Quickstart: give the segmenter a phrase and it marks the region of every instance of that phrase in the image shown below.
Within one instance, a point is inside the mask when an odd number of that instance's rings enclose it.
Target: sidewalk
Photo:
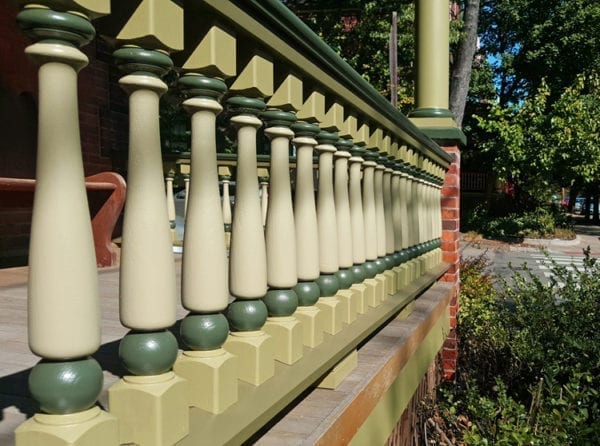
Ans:
[[[497,252],[536,252],[544,249],[550,253],[567,255],[572,256],[581,256],[584,250],[589,246],[591,257],[600,258],[600,226],[588,224],[575,224],[574,229],[576,234],[576,238],[572,240],[552,239],[534,239],[526,238],[521,240],[505,241],[490,239],[479,237],[472,239],[465,234],[461,234],[460,245],[460,252],[463,257],[475,257],[480,255],[485,252],[492,262]]]

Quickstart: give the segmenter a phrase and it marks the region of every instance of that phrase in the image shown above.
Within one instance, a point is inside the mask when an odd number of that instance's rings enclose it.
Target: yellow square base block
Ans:
[[[95,446],[99,445],[116,446],[120,444],[119,437],[119,427],[117,418],[101,410],[97,406],[90,409],[72,414],[62,415],[37,414],[20,425],[15,431],[16,446]]]
[[[356,292],[356,310],[357,314],[365,314],[368,310],[367,298],[368,288],[366,285],[361,283],[362,284],[356,284],[352,285],[350,289]]]
[[[292,315],[291,317],[269,317],[262,330],[272,337],[275,345],[275,360],[289,365],[293,364],[303,357],[303,332],[302,323]]]
[[[392,270],[388,270],[383,273],[384,277],[386,277],[386,283],[388,286],[386,289],[388,295],[392,295],[396,293],[398,288],[397,286],[396,275]]]
[[[334,367],[318,385],[316,386],[320,388],[335,389],[357,366],[358,360],[358,354],[356,350],[354,350],[337,364]]]
[[[346,304],[338,299],[335,295],[328,297],[322,297],[317,301],[316,305],[322,312],[322,316],[324,331],[329,334],[334,335],[341,331],[343,326],[343,318],[344,308]]]
[[[173,444],[185,437],[189,431],[189,404],[187,396],[188,386],[187,381],[172,372],[168,372],[160,375],[146,376],[126,376],[109,388],[109,403],[110,413],[116,416],[119,420],[120,442],[154,446]]]
[[[410,281],[410,267],[406,262],[399,267],[400,269],[400,276],[401,284],[403,287],[407,286]]]
[[[417,274],[417,268],[415,260],[411,260],[406,264],[408,268],[408,272],[407,277],[408,283],[410,283],[418,277]]]
[[[323,336],[324,328],[322,314],[321,310],[315,306],[299,306],[294,314],[295,317],[302,323],[303,335],[303,344],[308,347],[313,348],[319,345],[323,342]]]
[[[271,336],[262,331],[251,331],[247,332],[232,332],[223,346],[225,350],[238,357],[238,379],[256,386],[262,384],[274,375],[274,368],[275,344]]]
[[[380,296],[380,302],[383,302],[387,297],[390,293],[391,287],[392,289],[391,281],[391,277],[387,276],[383,273],[380,273],[375,276],[374,280],[379,280],[382,284],[383,285],[382,292]]]
[[[336,293],[336,297],[341,301],[346,303],[343,308],[344,309],[342,317],[343,323],[350,324],[356,320],[357,316],[358,296],[358,292],[351,289],[343,289],[345,290],[340,290]]]
[[[221,413],[237,401],[238,397],[238,358],[223,349],[217,349],[209,351],[187,351],[179,356],[173,367],[175,373],[188,381],[188,393],[189,405],[216,414]]]
[[[382,303],[386,296],[385,291],[385,278],[380,274],[379,274],[373,278],[365,279],[364,283],[373,286],[374,292],[371,298],[368,302],[369,306],[373,307],[377,307]]]

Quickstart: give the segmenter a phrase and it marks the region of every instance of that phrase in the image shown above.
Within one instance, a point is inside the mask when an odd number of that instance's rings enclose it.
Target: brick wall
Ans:
[[[455,146],[442,147],[448,153],[455,157],[446,175],[442,190],[442,239],[443,261],[450,263],[450,268],[441,280],[455,284],[450,301],[450,324],[451,330],[444,344],[442,352],[442,363],[444,379],[453,379],[455,374],[458,351],[456,333],[457,314],[459,306],[458,298],[460,281],[459,272],[460,253],[459,249],[460,207],[460,149]]]

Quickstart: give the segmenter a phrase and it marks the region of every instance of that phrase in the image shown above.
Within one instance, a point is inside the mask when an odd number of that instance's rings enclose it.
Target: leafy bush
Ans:
[[[600,341],[600,263],[590,257],[589,250],[585,253],[584,266],[573,270],[554,263],[551,269],[554,275],[549,284],[544,284],[527,269],[522,273],[514,271],[510,280],[501,281],[497,291],[487,271],[488,262],[484,257],[461,261],[461,306],[457,331],[459,336],[459,359],[456,382],[442,387],[438,402],[447,426],[456,426],[454,436],[465,444],[532,445],[595,445],[600,435]]]
[[[561,234],[565,233],[564,229],[572,229],[572,225],[567,215],[557,207],[553,206],[549,208],[543,207],[538,207],[532,210],[519,213],[512,213],[508,215],[496,217],[491,215],[489,211],[482,206],[477,206],[465,216],[464,222],[462,230],[477,230],[485,236],[498,238],[509,237],[521,237],[544,238],[555,237],[558,228],[562,229]],[[572,230],[567,233],[574,237]]]

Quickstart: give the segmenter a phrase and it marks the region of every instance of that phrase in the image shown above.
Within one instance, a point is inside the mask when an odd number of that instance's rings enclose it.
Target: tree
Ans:
[[[484,152],[493,153],[495,168],[503,175],[510,178],[532,197],[545,198],[552,187],[565,186],[580,190],[585,187],[593,191],[600,182],[600,126],[596,118],[600,112],[600,82],[597,75],[577,75],[574,84],[557,93],[553,93],[547,83],[543,80],[535,93],[518,104],[503,106],[499,103],[494,105],[486,117],[477,117],[480,127],[492,136],[480,145]],[[551,103],[552,96],[559,97]]]
[[[456,52],[455,62],[452,67],[450,90],[449,107],[455,117],[457,125],[461,128],[464,115],[471,78],[471,73],[475,54],[477,50],[477,43],[478,21],[480,5],[479,0],[464,0],[464,22],[462,27],[463,37],[459,42]]]
[[[410,0],[350,0],[343,2],[335,0],[284,0],[285,4],[295,13],[318,35],[363,77],[384,96],[390,98],[390,71],[388,59],[388,51],[390,27],[392,12],[396,11],[398,16],[398,107],[406,113],[414,108],[414,3]]]
[[[600,23],[600,3],[594,0],[483,0],[481,12],[481,41],[483,51],[494,58],[496,75],[499,83],[499,95],[501,105],[522,100],[525,96],[534,94],[544,78],[553,95],[558,95],[567,87],[573,84],[579,74],[589,74],[594,71],[600,72],[600,59],[594,56],[600,53],[600,38],[598,34],[598,23]],[[551,96],[551,103],[558,96]]]

